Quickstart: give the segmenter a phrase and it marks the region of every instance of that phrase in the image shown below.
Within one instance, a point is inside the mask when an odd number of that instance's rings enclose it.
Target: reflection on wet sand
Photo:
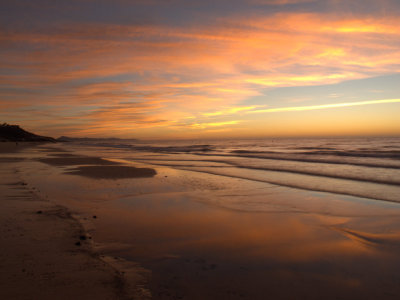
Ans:
[[[400,291],[392,277],[396,275],[400,260],[393,255],[398,249],[392,251],[369,246],[320,224],[320,216],[297,214],[281,214],[251,213],[205,207],[197,203],[186,204],[188,199],[177,200],[178,195],[173,195],[172,199],[165,198],[152,201],[151,196],[127,201],[134,209],[102,211],[106,220],[99,229],[105,236],[99,238],[111,243],[115,232],[112,226],[119,228],[125,226],[124,232],[117,237],[134,246],[120,249],[111,247],[108,251],[133,259],[138,259],[145,266],[153,271],[152,289],[156,293],[155,299],[168,299],[180,296],[189,299],[234,299],[238,298],[265,299],[267,294],[273,299],[316,299],[322,297],[326,299],[334,299],[338,297],[357,299],[361,297],[372,299],[382,294],[380,285],[384,283],[391,292],[396,294]],[[349,218],[329,218],[324,223],[345,224]],[[383,278],[377,278],[377,271]]]
[[[393,299],[400,295],[400,277],[397,272],[400,266],[398,234],[400,228],[399,205],[394,203],[380,203],[360,198],[274,187],[270,184],[167,168],[157,168],[157,175],[152,178],[139,178],[110,180],[87,178],[58,171],[55,167],[32,162],[31,169],[34,175],[27,171],[25,176],[51,198],[57,198],[84,218],[94,214],[99,217],[91,221],[94,225],[93,238],[100,252],[138,262],[144,267],[152,271],[150,285],[154,299]]]

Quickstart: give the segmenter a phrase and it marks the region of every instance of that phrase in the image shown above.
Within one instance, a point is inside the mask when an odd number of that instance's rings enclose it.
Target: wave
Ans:
[[[172,154],[188,153],[196,155],[205,156],[240,157],[244,157],[262,159],[271,159],[275,160],[320,163],[361,166],[379,168],[387,168],[400,169],[400,151],[396,150],[383,150],[383,146],[378,150],[372,151],[370,147],[366,150],[334,150],[338,148],[329,147],[307,146],[295,147],[287,147],[284,149],[311,150],[309,151],[284,151],[243,149],[229,150],[228,145],[196,144],[167,146],[151,145],[141,145],[129,143],[106,143],[91,143],[88,145],[95,146],[148,152]]]
[[[190,160],[185,160],[189,164],[185,165],[176,163],[167,160],[161,161],[135,158],[134,161],[146,161],[146,164],[172,167],[178,169],[198,172],[221,176],[236,178],[259,182],[263,182],[280,186],[295,188],[311,191],[327,192],[337,194],[361,197],[376,200],[381,200],[399,203],[400,199],[398,196],[400,193],[400,181],[394,178],[400,178],[399,176],[392,176],[393,181],[389,174],[384,178],[364,177],[355,175],[341,174],[329,174],[316,171],[305,171],[289,169],[285,170],[265,167],[245,166],[241,166],[234,162],[220,161],[220,165],[202,165],[195,164]],[[205,163],[205,161],[195,161],[195,163]],[[184,160],[179,160],[180,163],[184,162]]]
[[[268,151],[258,152],[242,150],[237,150],[241,152],[233,152],[240,155],[226,154],[212,154],[216,156],[243,157],[261,159],[268,159],[275,160],[290,161],[310,163],[325,163],[343,165],[349,165],[369,167],[377,168],[381,168],[400,169],[400,162],[394,161],[386,161],[388,160],[378,162],[370,161],[363,161],[336,159],[322,156],[313,158],[309,157],[300,156],[295,154],[286,154],[275,152]]]
[[[350,150],[346,151],[340,150],[331,150],[328,148],[322,149],[324,148],[310,147],[295,148],[302,150],[308,149],[311,150],[315,150],[317,151],[296,152],[292,154],[313,155],[322,155],[339,156],[360,157],[383,158],[389,158],[400,159],[400,151],[394,150],[386,151],[378,150],[380,151],[362,150],[363,151],[357,150]],[[273,153],[276,154],[283,154],[282,152],[270,151],[262,151],[240,150],[234,150],[230,153],[247,154],[251,154],[253,153],[258,154],[262,153],[269,154]]]
[[[212,145],[205,144],[193,145],[171,146],[156,146],[142,145],[144,146],[138,145],[125,144],[105,143],[95,143],[89,145],[93,146],[102,147],[107,147],[123,149],[130,149],[140,151],[158,152],[165,153],[179,153],[202,152],[206,152],[216,150]]]
[[[359,170],[359,174],[363,174],[361,176],[353,175],[348,172],[345,174],[338,173],[338,170],[330,171],[326,169],[316,170],[303,170],[299,167],[296,169],[292,167],[276,166],[258,166],[244,165],[237,162],[219,160],[221,161],[213,160],[172,160],[168,159],[164,160],[144,159],[136,159],[134,160],[146,161],[150,161],[150,164],[173,167],[196,167],[219,168],[225,168],[228,166],[244,169],[261,170],[297,174],[342,179],[390,185],[400,186],[400,174],[393,174],[395,173],[388,174],[382,178],[384,172],[378,172],[378,176],[374,174],[369,176],[367,172],[362,172],[363,170]],[[201,165],[204,163],[210,163],[210,162],[220,164],[218,165]]]
[[[237,165],[238,168],[242,168],[260,170],[264,170],[280,172],[308,175],[321,177],[325,177],[343,179],[358,181],[368,182],[375,183],[400,186],[400,177],[391,179],[389,178],[384,179],[376,178],[371,178],[352,175],[330,174],[325,171],[312,171],[298,170],[281,167],[273,168],[275,167],[263,167],[245,166]]]
[[[261,152],[240,150],[242,152],[233,152],[236,154],[214,153],[210,153],[212,149],[204,151],[200,153],[192,148],[184,153],[188,153],[202,157],[223,157],[232,158],[238,157],[242,158],[263,159],[282,161],[289,161],[305,163],[330,164],[368,167],[375,168],[396,169],[400,169],[400,161],[390,161],[386,160],[376,161],[371,161],[361,160],[363,161],[338,159],[326,157],[313,157],[315,158],[301,156],[294,154],[281,153],[270,151],[265,151]],[[173,152],[169,149],[164,148],[155,150],[151,147],[146,147],[144,148],[131,148],[133,149],[153,152],[174,154],[180,152]],[[215,162],[219,162],[223,163],[224,161],[220,160],[202,159],[202,161]],[[183,161],[180,159],[175,159],[178,161]]]
[[[324,151],[320,150],[322,151],[307,152],[303,152],[300,154],[311,155],[324,155],[339,156],[360,157],[383,158],[400,159],[400,151],[393,150],[389,151],[369,151],[371,150],[359,151],[355,150],[349,151],[342,151],[338,150],[330,151]]]
[[[110,147],[122,150],[113,152],[112,156],[119,155],[118,159],[126,159],[132,161],[142,161],[151,165],[165,166],[180,169],[267,183],[276,185],[301,189],[362,197],[371,199],[395,202],[400,202],[400,146],[400,140],[395,140],[395,144],[389,146],[389,141],[365,141],[361,143],[349,139],[345,142],[329,144],[320,140],[316,141],[306,140],[294,143],[292,141],[269,143],[262,141],[258,143],[237,142],[186,143],[179,141],[175,143],[167,142],[118,143],[97,143],[93,146]]]
[[[205,173],[220,176],[224,176],[259,182],[263,182],[275,185],[311,191],[322,192],[360,197],[370,199],[389,202],[400,203],[400,200],[398,196],[400,193],[400,188],[396,186],[389,192],[388,188],[385,188],[385,193],[381,192],[382,188],[381,184],[366,182],[354,182],[351,184],[348,179],[338,178],[327,178],[322,182],[317,182],[314,180],[301,180],[301,178],[296,178],[295,180],[286,178],[284,179],[271,176],[252,176],[248,174],[238,174],[223,172],[219,169],[217,171],[208,169],[190,168],[192,167],[187,168],[180,166],[179,169]],[[312,176],[303,174],[299,176]]]

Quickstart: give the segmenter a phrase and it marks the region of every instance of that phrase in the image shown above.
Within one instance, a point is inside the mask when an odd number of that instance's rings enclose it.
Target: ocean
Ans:
[[[167,166],[173,168],[262,182],[305,190],[325,192],[362,197],[377,200],[400,202],[400,138],[396,137],[386,138],[366,138],[357,137],[353,138],[288,138],[240,140],[166,141],[135,141],[125,140],[94,142],[80,142],[81,146],[97,147],[110,158],[131,162],[136,161],[156,166]]]

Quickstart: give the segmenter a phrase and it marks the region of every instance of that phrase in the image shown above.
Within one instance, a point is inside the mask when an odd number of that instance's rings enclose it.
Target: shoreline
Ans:
[[[12,176],[0,176],[0,194],[10,190],[8,204],[13,199],[25,204],[13,209],[21,214],[19,222],[12,220],[0,228],[5,234],[10,224],[24,225],[23,216],[30,218],[30,234],[15,229],[11,233],[17,240],[1,240],[36,253],[36,265],[20,266],[17,258],[26,264],[34,260],[25,253],[8,250],[8,257],[14,258],[13,270],[27,269],[36,286],[47,284],[44,291],[75,292],[68,299],[264,299],[267,292],[272,298],[293,299],[301,298],[318,299],[323,295],[327,299],[387,299],[376,282],[387,282],[387,291],[394,295],[400,295],[397,282],[400,259],[397,255],[400,238],[400,207],[388,203],[374,202],[361,198],[292,189],[259,182],[175,168],[159,166],[140,162],[140,155],[122,151],[110,152],[86,147],[41,145],[24,151],[3,155],[0,161],[0,174],[20,170]],[[7,286],[13,284],[24,289],[32,283],[14,271],[14,280],[3,275]],[[47,246],[44,258],[36,245],[42,238],[31,233],[46,231]],[[17,243],[21,233],[30,238],[24,247]],[[54,294],[35,297],[42,299],[61,299]],[[6,220],[12,209],[0,213],[0,220]],[[58,268],[47,256],[54,255]],[[53,270],[39,269],[43,266],[53,266]]]
[[[5,299],[150,299],[150,293],[145,287],[145,270],[140,268],[137,264],[127,262],[121,259],[104,256],[97,252],[83,222],[66,207],[58,204],[52,199],[43,199],[34,187],[23,181],[19,175],[19,168],[23,167],[20,163],[25,159],[17,151],[39,144],[33,143],[18,145],[11,143],[0,143],[0,153],[17,154],[20,158],[4,156],[0,162],[0,196],[2,208],[0,214],[0,229],[2,233],[0,240],[1,247],[0,254],[0,298]]]

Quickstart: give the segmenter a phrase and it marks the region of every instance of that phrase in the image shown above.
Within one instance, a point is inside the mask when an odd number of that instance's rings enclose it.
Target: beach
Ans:
[[[143,279],[138,266],[131,264],[129,268],[120,266],[118,260],[105,256],[101,256],[95,252],[91,243],[91,238],[84,229],[81,222],[73,216],[68,208],[40,195],[38,190],[34,186],[30,185],[21,178],[21,170],[24,166],[24,160],[29,160],[29,154],[20,152],[25,151],[29,152],[39,145],[32,143],[1,143],[0,147],[2,155],[0,162],[0,197],[1,201],[0,220],[1,235],[0,240],[0,263],[1,267],[0,278],[0,299],[148,299],[148,292],[140,288],[140,284]]]
[[[361,0],[155,0],[79,1],[0,1],[0,300],[103,300],[399,300],[400,295],[400,0],[369,1]]]
[[[333,150],[322,158],[321,149],[313,149],[313,154],[305,154],[296,149],[288,154],[288,143],[280,142],[267,151],[241,143],[225,143],[224,147],[207,144],[177,144],[171,145],[127,143],[93,144],[41,144],[19,150],[8,145],[1,155],[1,260],[1,297],[7,299],[285,299],[396,299],[400,294],[398,269],[400,265],[400,206],[396,201],[397,159],[381,157],[389,152],[346,150],[344,159],[334,160]],[[361,186],[373,191],[363,197]],[[325,190],[341,187],[336,193]],[[316,169],[316,164],[322,164],[325,168]],[[278,171],[274,156],[280,162]]]

